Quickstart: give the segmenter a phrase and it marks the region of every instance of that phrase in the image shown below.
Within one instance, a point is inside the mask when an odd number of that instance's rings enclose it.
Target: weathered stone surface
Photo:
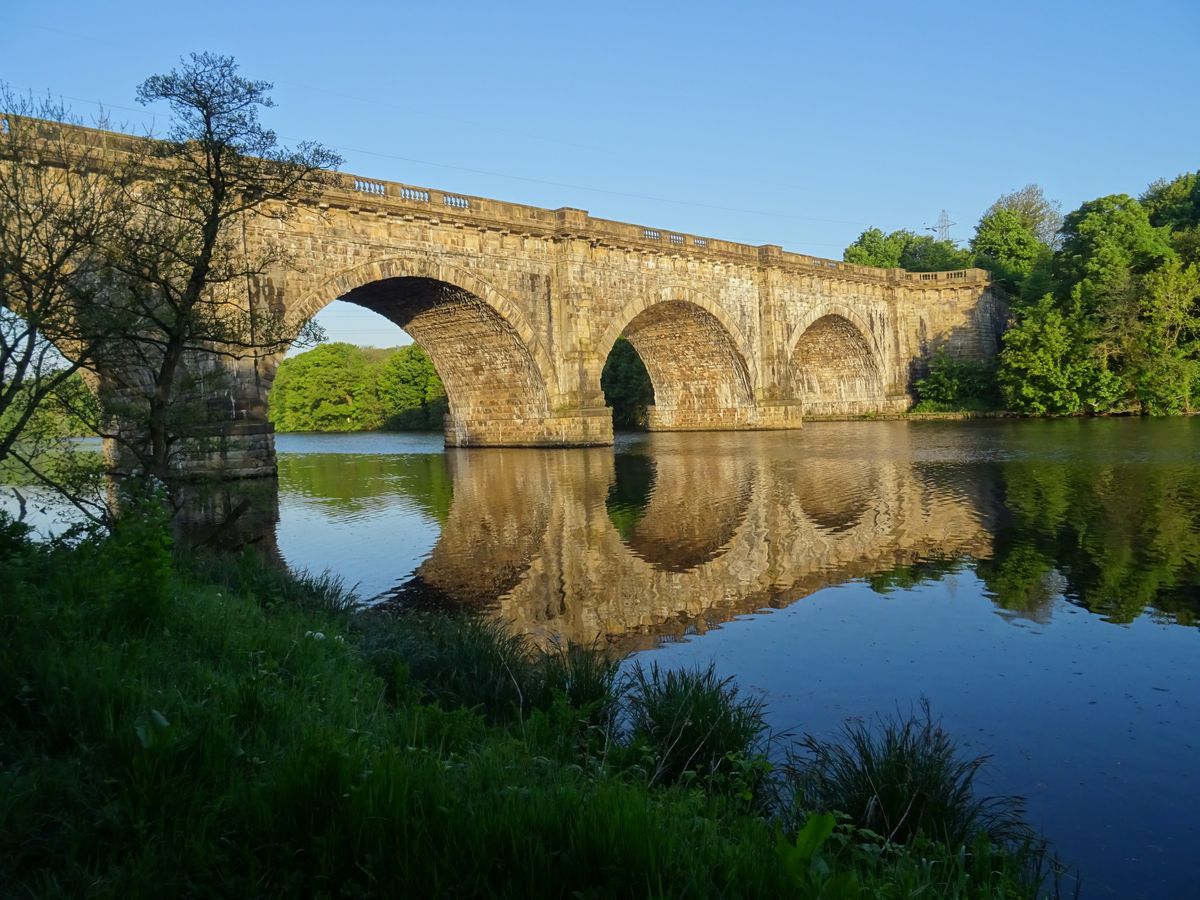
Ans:
[[[600,373],[616,338],[627,334],[651,372],[657,403],[649,418],[652,430],[780,429],[797,427],[806,415],[848,415],[904,409],[911,381],[938,346],[960,356],[983,358],[995,352],[1003,314],[981,270],[929,273],[883,270],[665,230],[598,219],[579,209],[550,210],[348,175],[284,219],[265,216],[247,222],[246,243],[251,254],[270,244],[287,250],[291,263],[250,284],[248,302],[275,313],[309,317],[339,298],[374,310],[409,331],[428,352],[446,385],[449,401],[445,440],[449,446],[512,445],[566,446],[610,443],[613,429],[600,386]],[[238,361],[233,384],[221,397],[233,422],[260,427],[222,433],[208,461],[225,474],[267,474],[275,469],[265,401],[279,359]],[[132,138],[87,131],[118,153]]]
[[[337,298],[367,307],[404,327],[426,349],[446,384],[451,406],[446,432],[448,446],[593,444],[611,441],[611,424],[600,387],[600,372],[617,337],[627,335],[647,365],[657,395],[649,426],[660,431],[797,428],[804,416],[894,411],[906,407],[912,376],[938,346],[960,356],[983,358],[996,352],[999,309],[982,270],[922,274],[878,269],[599,219],[577,209],[549,210],[346,176],[340,189],[329,189],[318,207],[305,208],[286,226],[265,220],[253,228],[254,240],[282,242],[293,254],[298,266],[265,279],[259,291],[288,312],[312,315]]]

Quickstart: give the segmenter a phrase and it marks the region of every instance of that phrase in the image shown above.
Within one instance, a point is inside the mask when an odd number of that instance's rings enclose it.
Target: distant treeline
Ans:
[[[1032,416],[1125,413],[1172,415],[1200,410],[1200,172],[1154,182],[1138,199],[1119,193],[1086,202],[1064,218],[1035,184],[1000,198],[983,215],[967,248],[904,230],[887,234],[876,228],[865,230],[843,255],[847,262],[920,271],[977,266],[988,270],[1012,303],[1012,323],[995,366],[981,366],[936,357],[929,377],[915,385],[923,408],[1002,407]]]
[[[646,368],[633,346],[626,338],[620,336],[614,345],[602,372],[601,383],[606,403],[613,409],[613,427],[618,430],[644,430],[648,423],[648,409],[654,402],[654,390]]]
[[[278,431],[440,430],[448,406],[444,387],[426,353],[417,345],[386,349],[364,348],[344,343],[330,343],[282,361],[269,396],[269,417]]]
[[[448,407],[444,387],[426,353],[416,344],[390,349],[364,348],[344,343],[330,343],[285,360],[279,368],[269,398],[269,417],[278,431],[440,430]],[[617,429],[637,429],[646,427],[647,411],[654,397],[648,374],[631,343],[619,337],[603,371],[602,383],[607,403],[613,407],[614,424]]]

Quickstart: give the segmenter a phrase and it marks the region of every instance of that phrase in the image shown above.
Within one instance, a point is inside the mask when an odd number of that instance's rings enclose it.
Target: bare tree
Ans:
[[[103,248],[118,237],[126,217],[124,191],[105,171],[103,147],[99,141],[80,140],[80,131],[66,109],[52,100],[37,101],[0,85],[0,460],[19,463],[36,480],[48,480],[42,468],[47,430],[37,428],[39,412],[56,405],[77,405],[79,373],[90,373],[102,348],[131,325],[131,317],[111,288],[111,273]]]
[[[313,337],[308,325],[248,305],[250,280],[290,260],[283,247],[268,244],[250,252],[244,240],[244,229],[256,216],[285,220],[294,213],[296,202],[315,194],[327,181],[341,157],[318,144],[305,143],[291,150],[279,145],[275,133],[259,123],[259,109],[272,106],[269,83],[242,78],[232,57],[192,53],[176,70],[149,78],[137,90],[142,103],[166,102],[175,116],[167,139],[153,142],[145,156],[131,158],[121,178],[131,213],[123,235],[106,247],[106,257],[129,307],[136,311],[140,323],[110,345],[109,359],[119,361],[105,377],[111,381],[105,402],[125,427],[111,434],[127,450],[136,472],[168,481],[182,447],[204,428],[206,399],[225,369],[215,361],[249,359],[278,353],[294,341]]]

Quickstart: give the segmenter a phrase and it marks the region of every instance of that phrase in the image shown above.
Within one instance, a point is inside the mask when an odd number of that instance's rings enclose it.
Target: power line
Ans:
[[[567,182],[561,182],[444,163],[340,145],[331,144],[329,148],[344,153],[354,153],[411,164],[554,187],[646,201],[671,204],[718,211],[827,224],[854,225],[868,225],[862,221],[832,219],[727,206],[594,187]],[[103,109],[112,109],[141,113],[147,110],[105,103],[101,101],[54,92],[62,99],[91,104]],[[841,246],[841,243],[804,241],[807,245]],[[294,136],[280,135],[284,140],[300,140]]]

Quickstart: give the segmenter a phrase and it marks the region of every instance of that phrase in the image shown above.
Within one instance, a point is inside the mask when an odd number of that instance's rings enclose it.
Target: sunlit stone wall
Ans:
[[[634,343],[651,373],[658,405],[649,415],[652,430],[784,429],[797,427],[805,417],[890,412],[907,406],[910,386],[938,347],[960,356],[983,358],[995,353],[1005,314],[981,270],[928,273],[883,270],[652,227],[602,220],[573,207],[551,210],[343,174],[316,196],[245,222],[244,247],[252,257],[286,260],[244,286],[250,311],[299,319],[339,298],[372,308],[409,330],[427,351],[446,384],[449,398],[446,437],[449,446],[518,445],[558,446],[610,444],[613,430],[600,385],[601,371],[615,340],[624,333]],[[238,476],[274,472],[273,444],[265,402],[279,359],[243,360],[231,363],[232,378],[213,380],[213,439],[188,464]],[[86,128],[71,132],[117,156],[139,139]]]

